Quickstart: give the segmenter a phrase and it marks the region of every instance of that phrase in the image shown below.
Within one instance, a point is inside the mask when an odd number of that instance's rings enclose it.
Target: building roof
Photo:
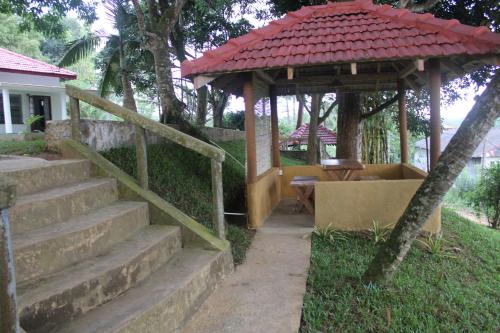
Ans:
[[[0,49],[0,72],[8,72],[26,74],[48,76],[71,80],[77,78],[77,74],[71,71],[35,59],[1,48]]]
[[[358,0],[347,2],[339,2],[316,6],[306,6],[275,21],[262,28],[254,30],[240,37],[229,40],[225,45],[206,52],[200,58],[183,62],[181,68],[182,76],[191,76],[201,74],[215,74],[309,65],[407,59],[495,54],[500,53],[500,34],[491,32],[485,27],[474,27],[462,24],[455,20],[439,19],[430,14],[417,14],[404,9],[397,9],[387,5],[374,5],[371,0]]]
[[[317,136],[323,144],[334,145],[337,143],[337,137],[336,133],[327,128],[322,125],[318,126]],[[309,124],[303,124],[290,135],[287,141],[292,141],[296,140],[301,141],[307,141],[309,136]]]
[[[482,157],[484,152],[486,157],[500,157],[500,128],[492,128],[488,133],[486,137],[479,145],[473,153],[472,157]],[[441,152],[444,150],[457,130],[458,129],[450,129],[444,131],[441,135]],[[415,147],[425,150],[426,148],[426,143],[425,139],[421,139],[415,143]],[[429,138],[427,142],[429,145]]]

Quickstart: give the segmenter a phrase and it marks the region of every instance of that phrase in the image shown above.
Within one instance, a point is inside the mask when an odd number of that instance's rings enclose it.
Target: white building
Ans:
[[[46,121],[67,119],[66,102],[66,96],[62,81],[76,79],[76,74],[68,70],[37,60],[0,48],[0,89],[2,93],[0,100],[0,133],[18,133],[28,131],[44,131]],[[40,115],[44,117],[42,121],[38,121],[28,130],[25,124],[27,118],[32,115]]]
[[[500,128],[496,127],[491,129],[484,140],[479,145],[474,152],[472,157],[467,164],[466,167],[469,171],[474,172],[477,167],[487,167],[494,162],[500,162]],[[423,170],[428,171],[429,151],[429,137],[427,140],[423,139],[416,142],[415,147],[415,152],[413,164]],[[456,132],[456,129],[446,129],[441,135],[441,152],[443,152],[451,139]]]

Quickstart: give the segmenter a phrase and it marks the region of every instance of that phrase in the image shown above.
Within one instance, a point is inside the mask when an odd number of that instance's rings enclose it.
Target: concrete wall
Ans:
[[[212,141],[224,142],[228,141],[245,140],[246,136],[245,131],[234,130],[230,129],[210,127],[202,127],[202,132]]]
[[[111,148],[119,147],[129,145],[134,145],[134,129],[133,125],[124,122],[116,121],[106,121],[82,119],[80,123],[80,127],[85,143],[94,150],[99,151],[107,150]],[[52,121],[48,122],[45,134],[45,138],[47,142],[47,146],[49,150],[59,151],[62,141],[70,137],[71,132],[69,119],[64,121]],[[148,143],[160,143],[163,139],[152,133],[147,132],[147,137]]]
[[[332,227],[343,230],[366,230],[371,228],[374,219],[383,225],[396,223],[408,204],[411,198],[425,178],[426,173],[410,165],[391,164],[368,165],[359,175],[366,176],[379,176],[381,180],[359,181],[331,181],[320,166],[299,166],[283,167],[283,174],[280,178],[281,198],[295,199],[296,195],[289,182],[296,176],[317,176],[320,180],[315,187],[315,223],[319,228],[324,228],[331,224]],[[438,209],[425,225],[424,230],[434,233],[440,231],[440,209]]]
[[[281,199],[281,188],[279,172],[279,168],[272,168],[260,176],[259,175],[257,182],[252,184],[247,184],[248,215],[248,227],[253,229],[259,227],[271,213],[274,208],[279,202]]]
[[[256,113],[255,122],[256,146],[257,174],[258,176],[268,171],[272,166],[271,147],[272,143],[271,130],[271,124],[270,109],[269,98],[261,98],[255,105],[255,115]]]

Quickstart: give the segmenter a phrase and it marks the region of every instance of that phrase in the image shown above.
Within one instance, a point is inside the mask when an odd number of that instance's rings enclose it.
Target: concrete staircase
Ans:
[[[47,161],[34,159],[0,162],[0,171],[17,180],[17,204],[9,211],[12,229],[20,321],[25,332],[101,332],[177,332],[214,289],[217,283],[231,268],[231,253],[183,241],[181,226],[172,225],[150,225],[148,202],[120,201],[117,181],[113,178],[98,178],[93,176],[91,164],[88,160]]]

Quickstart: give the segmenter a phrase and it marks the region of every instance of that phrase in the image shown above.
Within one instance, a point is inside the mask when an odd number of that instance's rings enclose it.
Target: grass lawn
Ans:
[[[45,150],[46,144],[44,140],[34,140],[32,141],[0,141],[0,154],[11,155],[35,155],[39,154]]]
[[[363,286],[359,279],[379,246],[365,236],[345,233],[332,235],[333,240],[324,235],[313,235],[311,264],[304,304],[301,332],[500,332],[500,233],[462,218],[448,209],[442,209],[442,217],[445,251],[431,254],[422,246],[414,246],[402,264],[390,287]]]
[[[148,162],[150,182],[150,189],[172,204],[204,225],[213,230],[212,221],[212,207],[211,174],[210,160],[197,153],[174,144],[157,144],[148,146]],[[219,144],[240,162],[239,163],[227,155],[223,165],[223,180],[225,211],[238,212],[244,210],[245,171],[241,164],[245,165],[245,141],[234,141]],[[238,264],[243,261],[247,250],[251,242],[252,231],[247,230],[246,226],[229,224],[227,238],[231,242],[234,261]],[[122,148],[114,148],[101,154],[126,172],[134,176],[136,175],[135,147],[124,147]]]
[[[295,166],[304,165],[308,164],[304,161],[302,160],[295,159],[281,155],[281,166],[285,167],[286,166]]]

